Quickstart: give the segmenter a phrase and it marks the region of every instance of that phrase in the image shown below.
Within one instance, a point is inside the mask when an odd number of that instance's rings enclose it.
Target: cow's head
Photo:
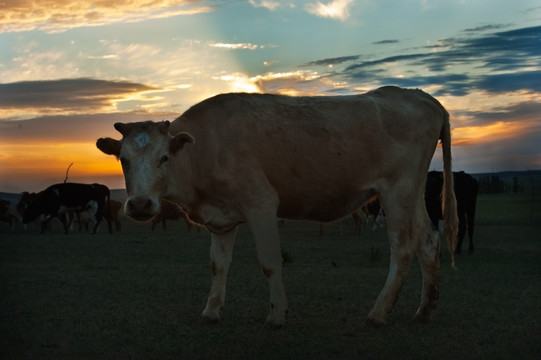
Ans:
[[[193,143],[194,139],[191,135],[183,132],[171,137],[169,132],[170,121],[158,122],[147,121],[134,123],[117,123],[113,126],[124,136],[120,141],[110,138],[98,138],[96,145],[104,154],[115,155],[121,162],[125,180],[128,198],[125,204],[125,214],[137,220],[145,221],[150,219],[160,211],[160,202],[164,194],[171,158],[187,143]]]
[[[48,213],[48,200],[46,195],[44,191],[37,193],[32,193],[24,192],[21,197],[17,206],[18,210],[21,214],[23,224],[27,224],[33,221],[41,215]]]

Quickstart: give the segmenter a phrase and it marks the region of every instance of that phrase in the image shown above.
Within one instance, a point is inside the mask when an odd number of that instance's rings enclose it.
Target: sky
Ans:
[[[103,154],[95,147],[96,138],[107,136],[121,138],[112,126],[117,121],[173,120],[192,105],[218,93],[237,91],[321,96],[359,94],[387,84],[422,89],[438,99],[451,114],[454,169],[474,173],[541,169],[541,5],[540,1],[510,0],[290,0],[186,0],[2,0],[0,4],[0,192],[39,191],[54,183],[63,182],[70,163],[69,182],[101,182],[113,188],[124,188],[120,164],[114,157]],[[441,170],[441,155],[437,149],[430,170]]]

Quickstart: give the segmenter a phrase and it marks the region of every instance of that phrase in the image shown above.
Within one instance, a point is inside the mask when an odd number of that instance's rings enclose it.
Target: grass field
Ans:
[[[362,237],[353,236],[353,222],[344,221],[342,235],[339,224],[327,225],[323,237],[318,237],[318,224],[287,222],[281,226],[282,246],[287,258],[284,277],[289,299],[288,325],[273,330],[262,327],[268,308],[268,283],[259,270],[254,245],[246,228],[241,228],[229,277],[226,304],[219,324],[207,325],[199,322],[210,284],[210,271],[208,265],[209,234],[192,230],[187,233],[183,222],[170,222],[167,232],[158,227],[153,233],[149,224],[140,224],[124,218],[122,232],[109,235],[103,225],[98,235],[78,233],[63,234],[58,225],[55,232],[39,235],[37,230],[21,231],[0,227],[0,358],[7,359],[419,359],[541,359],[541,202],[537,201],[532,208],[529,197],[508,195],[490,196],[479,197],[475,254],[464,253],[457,258],[457,271],[450,270],[448,251],[442,251],[440,303],[430,324],[410,323],[420,298],[420,269],[415,261],[387,326],[375,329],[365,324],[364,320],[385,281],[388,267],[388,248],[385,230],[371,231],[366,225]]]

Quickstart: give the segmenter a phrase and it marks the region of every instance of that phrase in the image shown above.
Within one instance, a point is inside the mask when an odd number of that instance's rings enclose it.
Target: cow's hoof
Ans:
[[[387,323],[385,320],[368,317],[366,320],[366,324],[367,324],[372,327],[377,328],[382,327],[387,325]]]
[[[284,327],[284,324],[282,323],[278,323],[271,321],[267,320],[264,325],[266,328],[273,329],[279,329]]]
[[[417,312],[411,321],[414,323],[425,324],[425,323],[429,323],[431,319],[430,316],[425,315],[419,312]]]

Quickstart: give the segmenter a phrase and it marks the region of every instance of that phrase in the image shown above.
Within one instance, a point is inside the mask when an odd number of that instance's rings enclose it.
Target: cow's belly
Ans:
[[[58,211],[58,214],[62,214],[72,212],[79,212],[87,210],[94,207],[93,205],[89,203],[89,204],[80,205],[76,206],[71,206],[61,205]]]
[[[305,220],[321,222],[331,222],[342,218],[352,213],[360,208],[365,203],[371,199],[376,193],[372,190],[365,190],[361,191],[339,194],[329,194],[324,196],[320,193],[307,194],[303,197],[299,193],[288,196],[281,196],[278,211],[278,217],[284,219]]]

